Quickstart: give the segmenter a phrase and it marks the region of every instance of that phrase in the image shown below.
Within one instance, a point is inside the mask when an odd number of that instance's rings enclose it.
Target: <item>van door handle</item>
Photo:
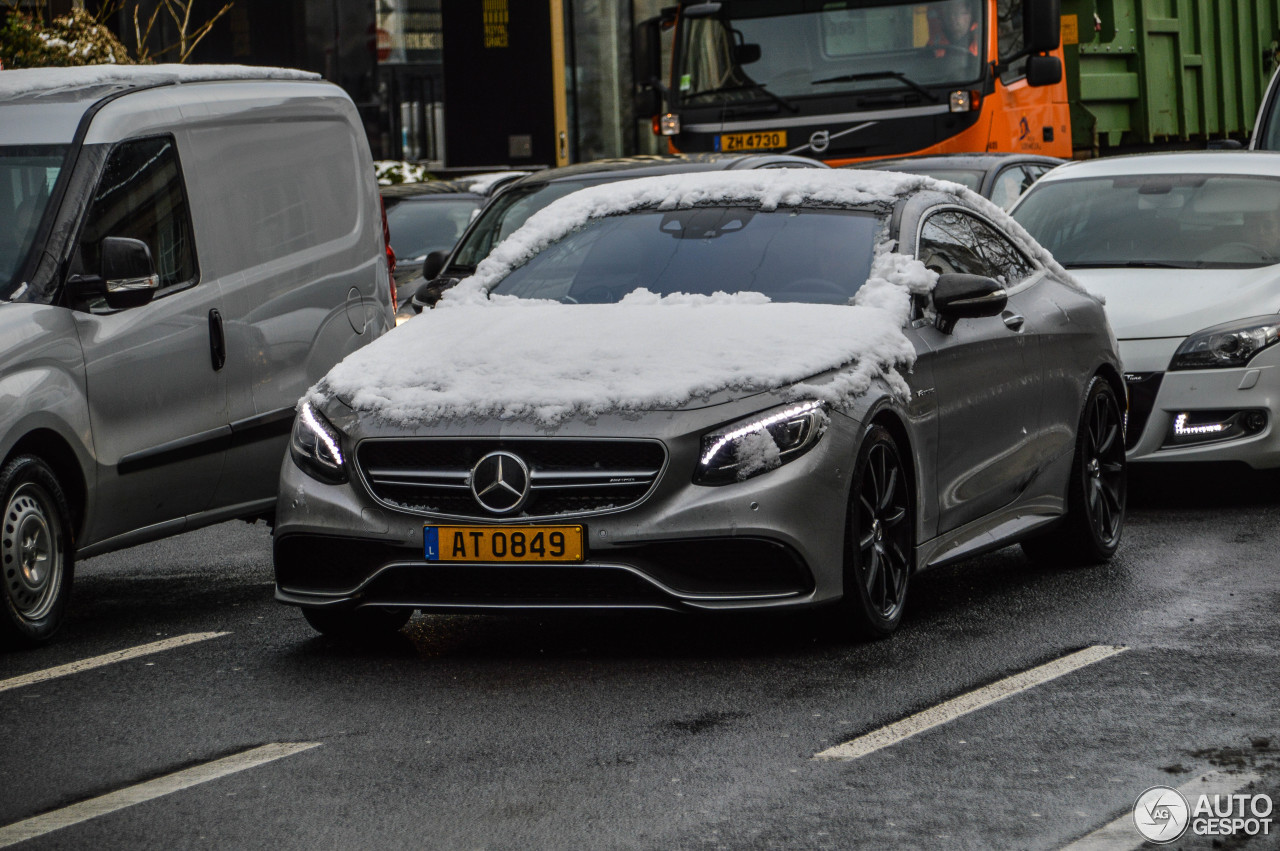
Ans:
[[[1005,311],[1002,315],[1003,323],[1012,330],[1020,331],[1025,323],[1025,318],[1021,315],[1013,313],[1009,311]]]
[[[211,359],[213,371],[220,371],[226,363],[226,346],[222,318],[218,309],[211,309],[208,315],[209,323]]]

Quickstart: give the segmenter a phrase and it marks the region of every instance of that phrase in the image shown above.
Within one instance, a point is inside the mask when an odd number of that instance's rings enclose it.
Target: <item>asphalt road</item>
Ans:
[[[1102,568],[1062,569],[1030,564],[1016,547],[915,578],[903,629],[891,640],[850,646],[833,639],[817,617],[711,619],[646,615],[416,616],[400,637],[379,646],[354,647],[316,636],[298,613],[273,602],[269,530],[263,525],[227,524],[79,564],[71,615],[58,641],[38,651],[0,655],[0,847],[7,826],[51,812],[21,848],[847,849],[852,848],[1062,848],[1131,813],[1136,797],[1153,784],[1185,787],[1212,772],[1230,788],[1256,776],[1245,792],[1267,791],[1280,802],[1280,480],[1219,473],[1139,481],[1118,558]],[[1110,655],[854,759],[818,759],[815,754],[1091,646]],[[225,633],[33,683],[14,679],[104,654],[200,633]],[[1248,841],[1188,837],[1171,847],[1280,848],[1280,824],[1269,835]],[[1124,825],[1093,847],[1138,848],[1137,829]],[[277,743],[315,745],[298,751],[253,749]]]

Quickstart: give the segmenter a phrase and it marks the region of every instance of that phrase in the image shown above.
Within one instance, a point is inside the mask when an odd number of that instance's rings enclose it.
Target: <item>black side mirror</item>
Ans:
[[[424,261],[421,273],[422,277],[429,281],[437,277],[440,273],[449,257],[450,252],[447,250],[437,250],[428,254]]]
[[[107,237],[101,241],[101,275],[96,278],[82,278],[72,282],[82,294],[101,293],[104,297],[108,307],[114,310],[125,309],[144,305],[151,301],[159,287],[159,278],[155,271],[149,247],[141,240],[119,237]]]
[[[661,32],[665,19],[661,16],[641,21],[633,30],[632,48],[633,62],[633,91],[635,118],[646,119],[663,111],[661,48]]]
[[[1030,0],[1022,4],[1024,43],[1024,50],[1033,54],[1049,52],[1057,48],[1060,42],[1061,10],[1060,0]]]
[[[745,43],[743,44],[736,44],[733,49],[733,59],[735,63],[740,66],[756,62],[761,58],[762,54],[761,46],[756,43]]]
[[[944,333],[950,333],[958,319],[996,316],[1005,309],[1008,299],[1005,289],[998,281],[985,276],[954,273],[944,273],[939,276],[933,291],[933,303],[939,317],[937,327]]]
[[[1054,85],[1060,82],[1063,74],[1062,63],[1058,58],[1053,56],[1032,55],[1027,58],[1025,71],[1027,84],[1032,87]]]

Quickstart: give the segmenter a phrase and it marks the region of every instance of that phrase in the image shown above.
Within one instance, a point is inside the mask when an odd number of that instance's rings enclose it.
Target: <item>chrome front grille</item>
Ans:
[[[372,495],[383,504],[402,510],[469,519],[523,519],[585,514],[622,509],[642,501],[652,489],[667,459],[664,445],[656,440],[573,439],[569,438],[523,439],[486,439],[413,438],[365,440],[358,446],[356,458],[361,476]],[[471,490],[471,471],[484,456],[500,450],[518,456],[529,470],[529,495],[519,512],[512,515],[496,515],[477,502]]]

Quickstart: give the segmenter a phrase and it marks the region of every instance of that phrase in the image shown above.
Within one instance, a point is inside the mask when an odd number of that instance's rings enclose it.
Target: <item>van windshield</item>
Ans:
[[[25,281],[38,254],[33,245],[55,184],[65,162],[69,146],[62,145],[0,146],[0,298],[9,298]]]

